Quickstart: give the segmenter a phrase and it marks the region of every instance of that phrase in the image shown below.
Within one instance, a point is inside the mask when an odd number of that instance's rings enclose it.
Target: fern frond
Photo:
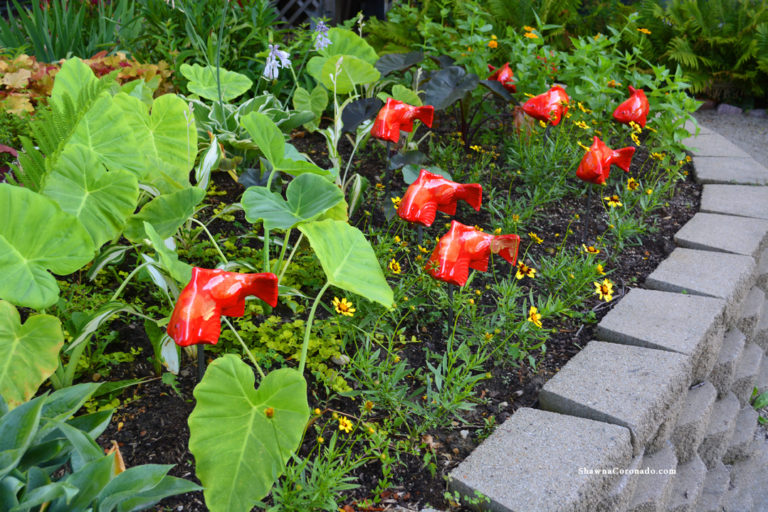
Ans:
[[[695,53],[688,40],[684,39],[678,35],[669,41],[668,46],[668,50],[662,56],[662,58],[666,58],[676,63],[681,64],[684,68],[688,68],[692,70],[698,70],[700,62],[700,57]]]
[[[23,151],[18,153],[18,165],[12,164],[13,170],[13,174],[20,184],[29,189],[38,192],[42,187],[46,172],[43,154],[38,150],[30,139],[23,136],[19,136],[22,143]]]

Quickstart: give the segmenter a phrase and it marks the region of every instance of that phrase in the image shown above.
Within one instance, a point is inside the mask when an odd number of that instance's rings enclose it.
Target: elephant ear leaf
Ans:
[[[26,189],[5,184],[0,184],[0,238],[0,291],[0,297],[16,305],[39,309],[46,308],[56,302],[59,290],[55,279],[48,271],[61,275],[67,275],[81,268],[94,257],[95,248],[88,232],[74,216],[65,212],[51,199]]]

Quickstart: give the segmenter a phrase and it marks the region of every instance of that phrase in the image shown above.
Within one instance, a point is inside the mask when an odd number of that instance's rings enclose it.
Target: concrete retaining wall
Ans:
[[[631,290],[598,325],[595,338],[543,387],[539,397],[542,410],[519,409],[451,473],[450,487],[471,497],[480,492],[491,500],[481,508],[496,511],[744,511],[768,509],[768,503],[753,503],[764,485],[768,468],[768,450],[763,432],[758,433],[757,415],[748,402],[753,388],[768,389],[768,305],[768,170],[721,136],[704,129],[685,143],[694,149],[696,179],[704,185],[701,210],[675,235],[677,247],[645,281],[644,287]]]

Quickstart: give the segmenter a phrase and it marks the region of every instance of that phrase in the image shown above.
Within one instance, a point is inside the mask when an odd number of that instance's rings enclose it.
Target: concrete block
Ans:
[[[721,347],[725,325],[724,318],[725,300],[716,298],[636,288],[628,292],[622,299],[599,323],[596,332],[596,338],[611,342],[677,352],[691,357],[693,382],[700,381],[711,371]]]
[[[670,512],[693,512],[703,490],[707,472],[707,468],[699,456],[695,456],[692,460],[684,464],[678,466],[673,489],[667,510]]]
[[[721,463],[717,463],[714,468],[708,471],[705,479],[703,492],[696,506],[697,512],[721,512],[721,503],[725,494],[729,487],[730,479],[730,472],[728,468]]]
[[[756,272],[756,285],[761,288],[764,292],[768,292],[768,250],[762,250],[757,260],[758,262]]]
[[[672,436],[672,441],[675,447],[676,455],[679,463],[685,463],[692,459],[703,439],[710,421],[710,417],[717,395],[717,391],[709,381],[704,383],[689,390]]]
[[[754,503],[752,497],[748,491],[742,491],[738,489],[730,489],[724,495],[722,505],[722,510],[726,512],[755,512]]]
[[[691,138],[695,138],[697,135],[712,134],[713,132],[712,130],[701,124],[690,120],[685,121],[685,128],[691,136]]]
[[[738,306],[746,295],[754,282],[755,263],[753,258],[741,255],[677,248],[647,278],[645,284],[650,288],[665,291],[687,293],[720,298],[726,300],[725,313],[726,322],[734,317]]]
[[[765,485],[768,480],[768,446],[765,438],[765,434],[760,434],[753,442],[751,450],[751,456],[746,459],[738,460],[731,465],[731,482],[730,487],[734,489],[748,491],[755,486]]]
[[[760,187],[744,185],[704,185],[702,195],[700,211],[707,213],[717,213],[755,218],[768,219],[768,187]]]
[[[768,220],[700,212],[694,215],[674,236],[675,243],[679,246],[686,248],[739,254],[757,258],[761,251],[768,242]]]
[[[762,185],[768,184],[768,169],[749,156],[741,157],[701,156],[697,155],[695,162],[695,177],[698,182],[704,184],[729,184]]]
[[[741,357],[740,361],[737,365],[731,390],[736,396],[743,407],[746,404],[750,397],[758,376],[763,357],[762,349],[754,343],[747,343]]]
[[[666,510],[666,506],[673,489],[674,479],[674,470],[678,466],[673,447],[670,443],[666,443],[665,447],[653,454],[644,456],[640,467],[648,470],[648,474],[638,475],[637,485],[628,508],[628,512],[654,512]]]
[[[634,455],[641,453],[664,421],[680,412],[670,409],[688,389],[690,359],[682,354],[631,346],[592,341],[571,359],[565,367],[545,384],[539,395],[539,401],[543,409],[625,426],[632,432]]]
[[[646,468],[642,465],[645,458],[644,454],[635,456],[627,468],[621,468],[624,472],[609,492],[606,498],[598,504],[594,504],[594,510],[597,512],[612,512],[618,510],[626,510],[635,492],[638,482],[644,475],[643,473]]]
[[[759,321],[754,333],[753,340],[756,344],[762,348],[764,352],[768,352],[768,308],[764,308],[764,312]]]
[[[726,450],[735,427],[736,419],[740,410],[739,401],[733,393],[729,393],[726,397],[715,402],[710,418],[710,422],[704,439],[699,447],[698,453],[709,469],[714,468],[718,462],[721,462],[722,457]]]
[[[690,148],[695,157],[700,157],[704,156],[709,157],[713,156],[722,157],[750,157],[747,153],[724,137],[713,132],[708,134],[699,134],[698,136],[684,139],[682,143]]]
[[[758,321],[762,318],[765,300],[765,294],[758,286],[753,286],[740,306],[736,321],[736,327],[743,332],[748,342],[753,342],[757,331]]]
[[[718,392],[718,398],[723,398],[730,390],[732,386],[735,374],[736,368],[741,358],[746,342],[746,337],[737,328],[731,328],[725,334],[721,349],[716,362],[709,376],[709,380],[713,383]]]
[[[761,365],[756,384],[759,394],[761,394],[768,391],[768,357],[764,356]]]
[[[618,475],[604,474],[602,470],[628,467],[633,457],[629,430],[620,426],[533,409],[521,408],[501,425],[450,474],[449,487],[471,497],[476,490],[492,500],[483,506],[484,510],[500,511],[589,511],[607,495],[619,480]]]
[[[739,460],[744,460],[752,455],[751,450],[754,446],[755,431],[757,430],[757,424],[758,414],[752,406],[748,404],[743,406],[737,417],[735,428],[728,447],[723,457],[723,462],[727,464],[731,464]]]

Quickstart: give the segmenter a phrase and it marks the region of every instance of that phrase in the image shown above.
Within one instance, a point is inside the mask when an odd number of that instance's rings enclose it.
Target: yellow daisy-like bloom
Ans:
[[[511,220],[516,223],[518,223],[520,220],[520,218],[518,214],[514,214],[511,216]]]
[[[587,246],[584,244],[582,244],[583,249],[586,253],[591,254],[599,254],[600,250],[593,246]]]
[[[585,108],[582,102],[577,102],[577,105],[579,109],[583,112],[587,114],[592,113],[592,110]]]
[[[497,228],[495,229],[494,230],[494,235],[500,235],[502,230],[500,229],[502,228]]]
[[[598,296],[600,300],[603,300],[607,302],[611,301],[613,297],[613,283],[607,279],[603,279],[602,283],[598,282],[593,282],[596,288],[595,292]]]
[[[531,39],[538,39],[539,37],[539,36],[532,32],[528,32],[524,34],[524,37]]]
[[[400,244],[401,243],[401,239],[400,237],[396,235],[393,239],[396,244]]]
[[[632,133],[630,136],[631,140],[635,143],[634,144],[639,146],[640,144],[639,138],[638,138],[636,133]]]
[[[392,197],[391,200],[393,204],[394,208],[398,209],[401,201],[401,197],[397,196],[398,197]]]
[[[662,160],[663,159],[665,155],[661,153],[657,152],[652,152],[650,155],[650,157],[658,160]]]
[[[486,341],[490,341],[493,337],[493,334],[489,333],[490,332],[485,332],[484,335],[484,337]]]
[[[639,187],[639,182],[634,178],[628,178],[626,188],[630,191],[636,191]]]
[[[477,152],[481,152],[482,151],[482,147],[478,145],[471,145],[470,148],[471,149]]]
[[[425,248],[420,245],[416,246],[418,247],[419,252],[423,253],[427,253],[429,252],[428,249]]]
[[[535,278],[536,269],[533,268],[526,265],[522,262],[518,262],[518,267],[515,278],[519,280],[524,277]]]
[[[375,188],[380,191],[383,191],[385,189],[385,185],[381,183],[376,183]]]
[[[497,36],[495,35],[491,35],[491,39],[493,40],[497,40]]]
[[[529,32],[531,32],[536,29],[535,28],[530,26],[523,26],[523,30]]]
[[[622,204],[618,195],[613,195],[608,197],[604,197],[604,199],[607,203],[609,207],[618,207],[622,206]]]
[[[313,412],[314,412],[314,414],[319,416],[319,415],[323,414],[322,413],[321,409],[317,408],[315,408]]]
[[[577,143],[580,147],[586,151],[589,151],[590,147],[577,141]]]
[[[541,244],[543,243],[543,239],[539,237],[536,233],[532,232],[529,232],[528,234],[532,241],[536,242],[537,244]]]
[[[317,442],[320,444],[323,444],[324,442],[324,438],[322,436],[318,436],[317,438]]]
[[[596,267],[596,271],[598,275],[605,275],[605,272],[602,264],[598,264]]]
[[[498,42],[494,40],[492,40],[488,42],[488,46],[489,48],[494,49],[498,47]]]
[[[606,85],[609,87],[614,88],[621,85],[621,83],[616,81],[612,79],[609,81],[608,81]]]
[[[393,259],[389,262],[388,266],[389,270],[394,274],[400,274],[401,272],[401,267],[399,263],[394,259]]]
[[[647,190],[646,188],[646,194],[648,195],[652,195],[653,193],[653,189],[648,188]]]
[[[690,155],[687,155],[684,160],[685,160],[685,162],[689,163],[693,160],[692,159]]]
[[[538,309],[535,306],[531,306],[529,312],[527,320],[535,325],[540,328],[542,327],[541,319],[542,315],[538,313]]]
[[[590,126],[586,123],[583,121],[578,121],[574,124],[578,127],[584,130],[586,130],[590,129]]]
[[[339,420],[339,430],[348,433],[352,431],[353,425],[352,421],[347,418],[343,416],[340,416],[338,422]]]
[[[364,406],[365,410],[369,412],[373,409],[375,404],[371,401],[369,400],[365,402]]]
[[[474,229],[477,231],[481,232],[485,231],[480,226],[476,225],[474,225]]]
[[[651,31],[645,28],[638,28],[637,31],[648,35],[652,33]]]
[[[541,120],[539,120],[539,124],[542,128],[546,128],[546,126],[547,126],[545,122]]]
[[[639,124],[634,121],[630,121],[629,124],[629,125],[632,129],[634,132],[639,134],[642,133],[642,128]]]
[[[352,317],[356,311],[353,303],[344,298],[340,300],[336,297],[333,298],[332,304],[336,312],[344,316],[348,316]]]

